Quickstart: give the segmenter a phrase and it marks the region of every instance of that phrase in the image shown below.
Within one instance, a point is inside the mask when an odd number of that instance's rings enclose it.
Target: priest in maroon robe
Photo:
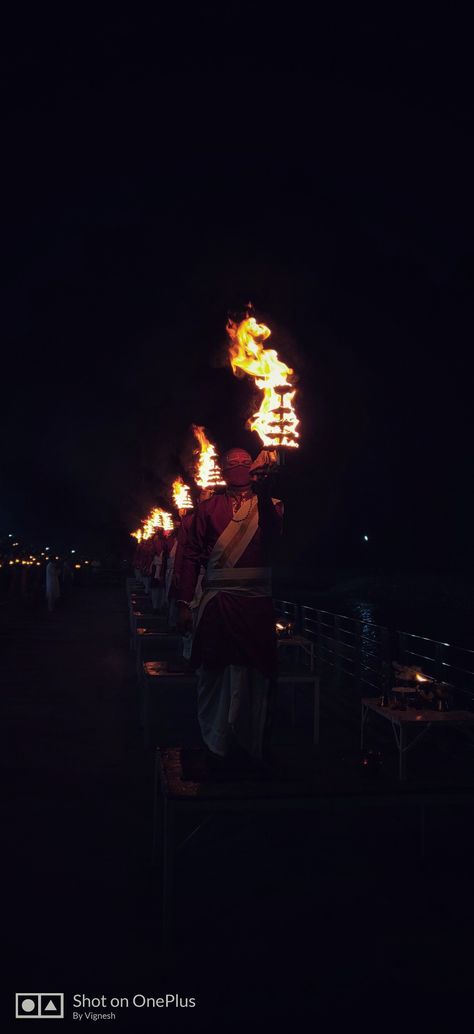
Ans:
[[[283,504],[270,496],[267,477],[259,477],[258,485],[252,474],[265,468],[267,453],[262,453],[254,465],[248,452],[233,448],[224,458],[223,473],[227,486],[225,491],[216,493],[197,508],[184,550],[179,581],[179,597],[182,603],[181,623],[190,618],[186,606],[192,601],[201,566],[205,568],[203,591],[195,624],[192,660],[199,669],[198,694],[198,715],[202,735],[212,761],[225,758],[236,744],[254,758],[261,758],[271,685],[276,673],[276,646],[275,617],[272,604],[270,563],[272,550],[281,532]]]

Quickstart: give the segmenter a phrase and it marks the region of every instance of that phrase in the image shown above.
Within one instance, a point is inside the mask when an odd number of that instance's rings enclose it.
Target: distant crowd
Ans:
[[[0,598],[6,601],[10,599],[30,603],[47,605],[50,611],[54,610],[61,598],[67,596],[83,572],[90,569],[92,574],[100,564],[98,561],[76,561],[68,557],[23,555],[17,556],[10,551],[0,552]]]

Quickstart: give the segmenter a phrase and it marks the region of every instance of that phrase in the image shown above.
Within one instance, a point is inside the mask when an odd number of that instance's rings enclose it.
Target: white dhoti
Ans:
[[[164,603],[164,587],[161,585],[154,585],[152,581],[151,586],[151,590],[152,606],[153,610],[162,610]]]
[[[198,716],[202,736],[205,743],[211,751],[222,756],[226,755],[230,729],[241,747],[254,757],[260,759],[262,755],[263,738],[267,716],[270,686],[270,679],[257,669],[243,666],[229,665],[222,669],[200,669],[197,691],[198,695]]]

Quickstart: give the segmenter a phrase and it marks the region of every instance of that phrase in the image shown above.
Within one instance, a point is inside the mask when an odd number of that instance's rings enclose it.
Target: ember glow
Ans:
[[[219,465],[216,451],[214,446],[207,438],[204,427],[193,424],[193,432],[199,444],[200,450],[195,479],[197,485],[202,489],[213,489],[225,485]]]
[[[193,503],[191,498],[189,486],[184,483],[183,478],[179,476],[173,483],[172,489],[174,502],[178,510],[188,510],[193,509]]]
[[[231,321],[227,323],[227,330],[230,340],[229,356],[234,375],[239,376],[246,374],[254,378],[256,386],[264,393],[260,408],[248,421],[249,428],[256,431],[265,447],[288,447],[297,448],[299,435],[297,428],[299,423],[293,404],[296,390],[290,379],[294,371],[279,359],[277,352],[273,349],[264,349],[264,342],[270,337],[271,331],[266,325],[257,323],[254,317],[248,317],[238,324]]]

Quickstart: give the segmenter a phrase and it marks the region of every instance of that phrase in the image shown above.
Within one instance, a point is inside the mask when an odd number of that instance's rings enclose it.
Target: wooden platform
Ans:
[[[182,637],[173,632],[167,631],[159,631],[139,627],[136,632],[135,642],[136,646],[136,659],[137,675],[139,682],[141,682],[143,673],[143,663],[147,661],[167,659],[173,656],[178,660],[182,651]]]
[[[197,679],[195,673],[187,669],[183,660],[157,660],[142,662],[141,687],[141,707],[143,727],[143,737],[145,749],[167,744],[178,738],[188,746],[196,746],[201,742],[197,716],[197,695],[196,691]]]
[[[419,845],[413,856],[424,854],[425,810],[428,805],[438,806],[461,800],[471,806],[474,802],[474,788],[444,792],[437,789],[412,789],[406,784],[388,785],[383,781],[366,781],[362,775],[333,787],[316,768],[303,774],[268,772],[257,778],[245,774],[227,779],[211,777],[207,768],[203,752],[175,748],[157,749],[155,757],[153,840],[154,855],[159,847],[161,866],[162,928],[164,946],[168,948],[172,922],[175,852],[181,848],[218,814],[273,813],[277,815],[283,811],[313,811],[358,809],[372,807],[375,813],[381,808],[394,807],[415,808],[419,819]]]

